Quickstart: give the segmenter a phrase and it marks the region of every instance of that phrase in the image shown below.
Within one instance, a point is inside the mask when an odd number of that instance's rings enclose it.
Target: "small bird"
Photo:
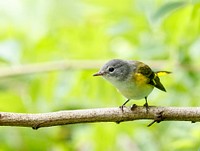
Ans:
[[[144,106],[146,107],[146,111],[148,112],[148,104],[147,99],[148,95],[152,92],[153,88],[155,87],[162,91],[166,92],[166,90],[160,81],[159,76],[165,75],[170,73],[172,72],[164,71],[159,71],[155,72],[147,65],[142,62],[138,61],[129,61],[118,59],[114,59],[109,61],[101,68],[99,72],[93,75],[94,76],[101,76],[108,81],[114,86],[116,87],[121,94],[127,98],[127,99],[120,107],[123,112],[123,107],[132,99],[136,100],[140,99],[145,98],[145,102]]]

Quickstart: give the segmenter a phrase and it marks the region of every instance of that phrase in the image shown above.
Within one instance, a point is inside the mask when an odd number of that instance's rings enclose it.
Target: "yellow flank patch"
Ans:
[[[138,85],[145,84],[147,83],[148,79],[148,78],[144,76],[144,75],[140,73],[136,73],[133,77],[135,81]]]
[[[171,73],[172,72],[164,71],[160,71],[156,72],[156,75],[159,76],[164,76]]]

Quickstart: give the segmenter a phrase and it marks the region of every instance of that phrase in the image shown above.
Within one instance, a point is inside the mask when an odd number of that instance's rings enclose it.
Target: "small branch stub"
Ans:
[[[150,126],[156,122],[158,123],[164,120],[167,121],[185,121],[200,122],[200,107],[149,107],[148,113],[146,112],[146,108],[141,106],[135,106],[133,107],[124,107],[123,113],[119,107],[113,108],[102,108],[92,109],[72,110],[62,111],[47,113],[30,114],[20,113],[0,112],[0,126],[13,126],[28,127],[32,127],[33,129],[37,129],[41,127],[48,127],[62,125],[82,123],[106,122],[114,122],[118,123],[128,121],[147,119],[154,121],[147,126]]]

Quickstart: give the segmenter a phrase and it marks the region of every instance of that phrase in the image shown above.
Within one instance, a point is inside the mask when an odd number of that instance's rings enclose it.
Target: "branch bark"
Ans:
[[[160,122],[161,120],[170,121],[185,121],[200,122],[200,107],[149,107],[148,113],[146,113],[146,108],[144,107],[138,106],[131,109],[130,107],[125,107],[123,113],[120,108],[104,108],[92,109],[74,110],[62,111],[47,113],[30,114],[20,113],[0,112],[0,126],[13,126],[28,127],[32,127],[33,129],[37,129],[41,127],[48,127],[62,125],[81,123],[107,122],[114,122],[118,123],[128,121],[147,119],[151,119],[154,120],[149,126],[155,122]],[[161,117],[160,121],[158,119],[158,117]]]

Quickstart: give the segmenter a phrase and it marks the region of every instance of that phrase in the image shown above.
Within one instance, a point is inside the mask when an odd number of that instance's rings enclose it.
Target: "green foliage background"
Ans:
[[[117,0],[78,0],[74,1],[68,0],[50,0],[46,1],[38,0],[8,0],[0,2],[0,66],[11,66],[23,64],[49,62],[53,61],[77,59],[78,60],[108,60],[114,58],[141,60],[150,64],[153,61],[159,61],[158,66],[152,67],[156,70],[168,70],[174,73],[161,79],[168,92],[167,94],[155,89],[149,97],[149,103],[153,105],[162,106],[199,106],[200,88],[199,68],[200,64],[200,5],[199,1],[147,0]],[[148,121],[134,121],[119,124],[108,123],[83,124],[43,128],[36,131],[29,128],[0,127],[0,151],[22,150],[75,151],[100,151],[104,150],[109,151],[117,150],[124,151],[161,151],[177,151],[200,150],[200,134],[199,123],[192,124],[188,122],[163,122],[147,128]],[[79,109],[120,106],[125,100],[109,83],[100,78],[93,78],[92,74],[98,71],[98,66],[97,69],[84,71],[76,70],[71,70],[6,78],[0,79],[0,111],[11,112],[21,112],[32,113],[47,112],[71,109]],[[145,102],[143,100],[133,102],[141,105]]]

